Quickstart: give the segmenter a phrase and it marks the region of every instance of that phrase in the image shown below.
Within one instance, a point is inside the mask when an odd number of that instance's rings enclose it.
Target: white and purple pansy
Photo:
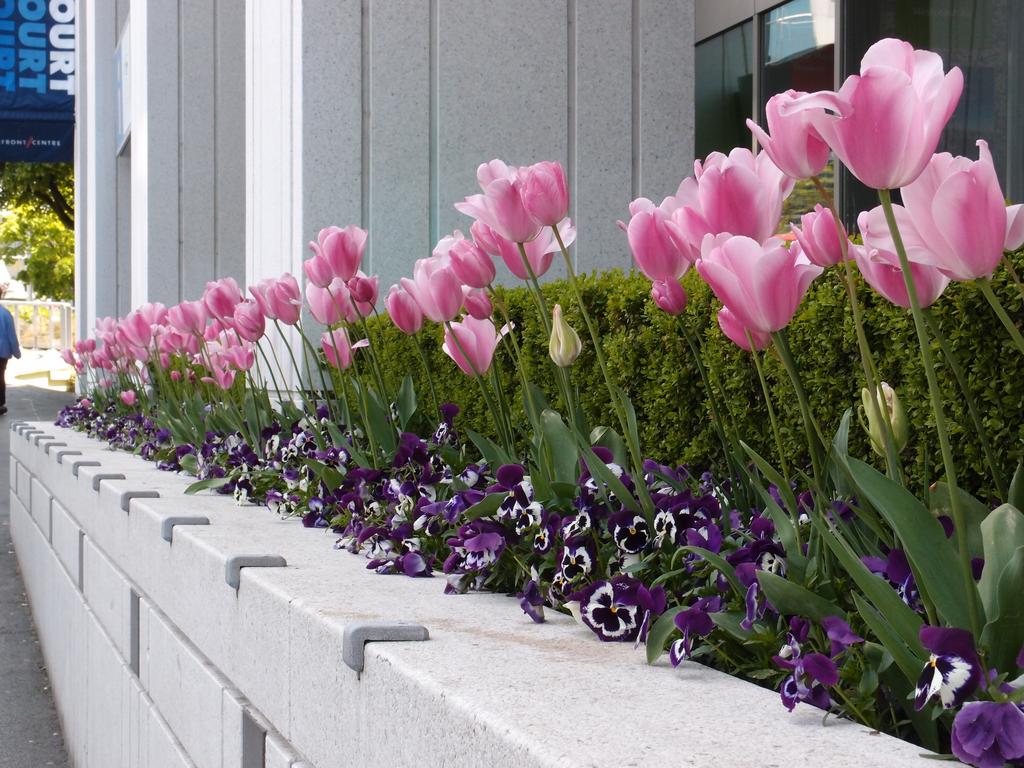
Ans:
[[[558,557],[559,567],[559,573],[567,583],[571,583],[590,574],[593,570],[595,561],[595,555],[592,542],[588,539],[576,538],[567,540],[561,550]]]
[[[712,632],[715,627],[711,614],[718,612],[722,609],[722,600],[720,596],[698,598],[690,607],[682,611],[675,616],[674,623],[683,636],[672,643],[669,648],[669,659],[673,666],[677,666],[692,654],[694,639],[706,636]]]
[[[610,517],[608,523],[609,529],[616,547],[622,552],[629,554],[637,554],[644,550],[651,541],[650,528],[644,516],[625,510]]]
[[[536,623],[543,623],[545,619],[544,614],[544,599],[541,593],[539,585],[540,578],[536,568],[531,568],[531,577],[524,587],[522,592],[517,594],[522,610]]]
[[[501,525],[493,521],[481,519],[470,522],[460,528],[457,536],[447,540],[451,553],[444,564],[444,573],[473,572],[485,570],[497,562],[506,545],[505,532]]]
[[[838,670],[834,661],[826,655],[815,652],[804,654],[799,641],[792,632],[787,636],[787,641],[773,659],[780,668],[790,670],[791,674],[783,680],[780,690],[780,696],[784,705],[791,712],[800,701],[827,710],[831,705],[831,698],[827,690],[839,681]]]
[[[659,587],[649,590],[637,579],[627,576],[618,576],[610,580],[594,582],[584,589],[569,596],[569,600],[578,603],[580,620],[587,626],[603,641],[636,641],[649,625],[652,616],[664,610],[665,600],[664,590]]]
[[[836,658],[851,645],[865,642],[863,638],[853,632],[847,622],[838,616],[828,616],[821,619],[821,624],[830,642],[830,656]]]
[[[982,680],[982,671],[971,633],[964,629],[927,626],[920,627],[919,635],[922,645],[931,652],[917,683],[915,694],[915,708],[920,711],[930,700],[937,697],[945,709],[957,708],[977,689]]]

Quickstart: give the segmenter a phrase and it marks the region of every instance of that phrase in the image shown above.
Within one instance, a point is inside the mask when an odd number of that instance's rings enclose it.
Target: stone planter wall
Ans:
[[[442,580],[379,576],[365,570],[364,559],[332,549],[333,536],[276,517],[264,508],[237,506],[224,497],[182,495],[190,481],[49,423],[14,423],[10,459],[12,532],[73,763],[80,768],[153,767],[264,768],[360,766],[760,766],[802,765],[925,768],[919,748],[833,717],[822,727],[822,712],[802,705],[791,715],[780,706],[777,694],[691,662],[673,671],[664,660],[653,667],[627,645],[602,643],[570,618],[549,610],[549,622],[536,626],[505,595],[444,596]]]

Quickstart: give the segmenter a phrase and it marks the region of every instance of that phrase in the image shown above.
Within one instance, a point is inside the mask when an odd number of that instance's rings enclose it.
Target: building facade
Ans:
[[[98,316],[123,313],[145,300],[171,303],[198,295],[208,280],[229,274],[244,284],[288,270],[300,277],[308,242],[323,225],[357,223],[371,230],[366,271],[379,274],[385,290],[445,234],[470,223],[451,206],[476,189],[475,167],[496,156],[518,164],[556,158],[568,168],[578,238],[573,255],[581,270],[629,266],[628,246],[615,221],[626,216],[629,201],[640,195],[659,197],[672,193],[694,159],[694,1],[687,0],[81,0],[78,13],[77,220],[79,331],[86,334]]]

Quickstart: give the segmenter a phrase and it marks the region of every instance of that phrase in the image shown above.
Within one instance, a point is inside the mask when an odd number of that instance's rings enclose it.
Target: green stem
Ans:
[[[800,376],[783,331],[772,333],[773,342],[793,385],[798,400],[811,460],[815,484],[821,491],[824,487],[824,476],[822,472],[822,447],[823,441],[809,404],[809,400],[801,382]]]
[[[785,456],[784,445],[772,402],[772,398],[758,353],[751,334],[746,331],[751,350],[751,354],[764,396],[767,409],[783,476],[788,480],[790,475]],[[793,514],[799,514],[794,509]]]
[[[951,510],[957,537],[957,544],[962,578],[964,583],[972,632],[975,638],[980,638],[982,627],[978,602],[978,595],[971,565],[971,558],[967,543],[967,526],[957,483],[956,469],[949,440],[943,404],[926,327],[906,251],[893,209],[890,191],[882,189],[878,193],[899,260],[913,316],[931,399],[945,472],[950,494]]]
[[[938,342],[943,355],[950,367],[956,378],[984,452],[995,485],[1000,499],[1007,499],[1007,487],[989,442],[980,413],[977,408],[976,400],[970,388],[968,379],[953,350],[942,332],[936,319],[927,307],[924,311],[924,316],[932,335]]]
[[[1008,254],[1004,254],[1003,259],[1005,266],[1022,297],[1024,297],[1024,285],[1018,275],[1011,259]]]
[[[438,417],[441,417],[438,400],[432,374],[431,367],[424,351],[420,340],[418,334],[412,334],[415,345],[425,372],[432,402],[434,410]]]
[[[991,284],[991,280],[982,278],[976,281],[985,297],[1008,332],[1021,353],[1024,354],[1024,337],[1008,315],[1000,300],[993,290]]]
[[[613,384],[604,354],[599,334],[587,310],[571,258],[556,225],[551,227],[564,259],[569,282],[595,349],[595,354],[617,416],[620,422],[621,429],[630,451],[635,477],[643,478],[641,447],[635,444],[628,426],[626,416],[619,402],[620,398],[617,387]]]

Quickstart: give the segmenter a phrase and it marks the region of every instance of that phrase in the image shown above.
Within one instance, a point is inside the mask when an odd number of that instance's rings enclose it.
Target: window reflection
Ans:
[[[696,47],[696,155],[701,158],[716,150],[726,152],[737,146],[749,146],[751,138],[744,121],[751,116],[753,100],[753,23],[748,21],[700,43]]]
[[[764,105],[771,96],[790,89],[807,92],[830,90],[834,87],[835,51],[835,0],[792,0],[762,15],[762,53],[760,117],[764,126]],[[811,181],[798,182],[793,192],[786,202],[783,213],[783,222],[795,220],[820,200],[820,195]],[[833,188],[833,165],[831,162],[820,177],[831,195]]]

